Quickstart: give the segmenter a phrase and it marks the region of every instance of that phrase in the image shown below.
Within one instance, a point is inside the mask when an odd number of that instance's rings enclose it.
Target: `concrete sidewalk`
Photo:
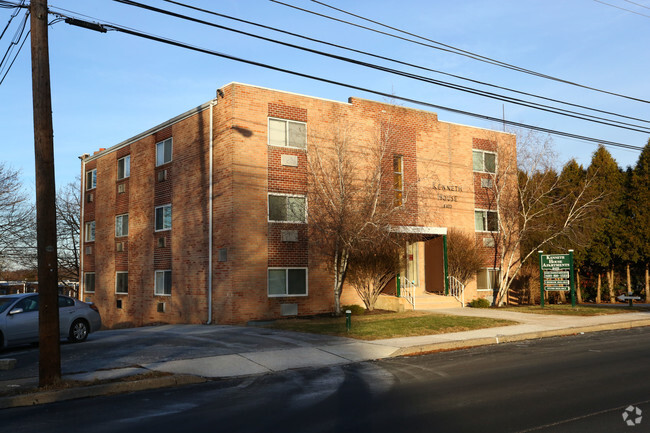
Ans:
[[[161,361],[146,358],[127,367],[118,363],[80,373],[64,375],[64,379],[87,382],[89,386],[81,386],[65,390],[44,392],[37,390],[38,381],[36,377],[29,377],[0,380],[0,393],[13,389],[22,390],[23,394],[0,397],[0,408],[30,405],[79,398],[194,383],[211,379],[253,375],[298,368],[330,366],[407,355],[548,337],[646,326],[650,326],[650,311],[586,317],[530,314],[488,309],[457,308],[434,311],[442,314],[487,317],[512,320],[520,323],[516,325],[445,334],[366,341],[345,338],[317,336],[249,327],[189,326],[176,328],[170,325],[165,327],[129,330],[130,334],[164,332],[193,340],[198,347],[210,332],[219,332],[219,339],[231,342],[221,346],[216,354],[195,352],[186,357],[161,357]],[[170,373],[164,376],[139,378],[143,375],[151,376],[153,372]],[[105,340],[119,338],[103,330]],[[231,335],[231,340],[224,339],[225,332]],[[0,358],[0,371],[4,367]],[[126,376],[136,380],[123,380]],[[250,344],[240,344],[240,340]]]

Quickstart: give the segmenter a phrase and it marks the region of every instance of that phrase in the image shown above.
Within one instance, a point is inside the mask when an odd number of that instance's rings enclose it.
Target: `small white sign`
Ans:
[[[281,155],[281,165],[286,166],[297,167],[298,165],[298,159],[297,155]]]

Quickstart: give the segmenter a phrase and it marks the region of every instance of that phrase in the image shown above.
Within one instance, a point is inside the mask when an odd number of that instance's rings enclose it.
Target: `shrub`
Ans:
[[[359,305],[347,305],[341,307],[341,310],[344,314],[346,310],[350,310],[353,316],[354,315],[362,315],[365,313],[366,309],[363,307]]]
[[[469,304],[469,306],[473,308],[488,308],[490,307],[490,303],[487,299],[483,298],[473,299]]]

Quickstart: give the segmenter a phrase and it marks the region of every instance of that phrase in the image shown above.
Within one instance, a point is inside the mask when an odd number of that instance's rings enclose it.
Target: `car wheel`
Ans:
[[[68,338],[70,341],[75,343],[84,341],[87,337],[89,332],[88,325],[84,320],[79,319],[74,321],[70,329]]]

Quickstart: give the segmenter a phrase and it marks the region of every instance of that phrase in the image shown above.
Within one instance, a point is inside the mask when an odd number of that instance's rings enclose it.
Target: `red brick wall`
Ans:
[[[87,164],[87,169],[97,166],[98,180],[94,203],[83,211],[85,220],[94,216],[96,222],[95,263],[85,257],[84,271],[96,271],[96,292],[85,295],[99,306],[104,324],[109,327],[136,326],[151,323],[199,323],[207,320],[207,222],[208,206],[206,173],[208,161],[207,154],[208,117],[206,110],[118,150],[101,154]],[[157,204],[172,204],[172,231],[154,232],[154,209]],[[158,296],[154,295],[154,273],[155,269],[172,269],[172,296]],[[173,137],[172,162],[159,168],[155,167],[155,143],[169,137]],[[115,215],[129,214],[129,237],[115,238]],[[117,160],[127,154],[131,156],[131,173],[128,179],[117,181]],[[129,271],[128,294],[115,294],[115,271]],[[167,181],[158,182],[157,171],[168,169]],[[166,312],[157,312],[158,302],[166,302]],[[166,247],[158,248],[158,237],[166,237]],[[124,184],[127,190],[121,194],[117,192],[117,184]],[[124,242],[124,252],[117,252],[116,242]],[[185,175],[174,180],[173,173],[177,169]],[[117,299],[122,299],[122,309],[116,307]]]
[[[325,130],[341,115],[358,124],[363,138],[368,139],[382,125],[395,135],[385,162],[391,165],[394,154],[403,155],[405,192],[410,193],[398,225],[458,226],[472,231],[474,201],[481,202],[480,180],[471,176],[471,147],[491,150],[491,141],[483,139],[476,129],[438,122],[436,114],[357,99],[342,103],[232,83],[221,89],[222,93],[213,109],[213,203],[209,209],[209,178],[210,110],[206,109],[131,143],[127,147],[99,154],[86,164],[86,169],[98,168],[98,185],[93,203],[85,203],[84,220],[96,220],[96,240],[92,256],[85,256],[84,271],[96,270],[96,293],[86,295],[97,303],[107,326],[141,325],[151,323],[202,323],[208,320],[208,293],[209,215],[212,211],[213,309],[211,319],[217,323],[240,323],[249,320],[280,317],[281,304],[296,304],[300,315],[330,312],[334,304],[332,275],[323,259],[309,247],[307,224],[268,223],[268,193],[307,194],[307,159],[305,150],[268,146],[268,117],[307,122],[307,130]],[[308,265],[308,296],[268,297],[267,268]],[[427,176],[443,183],[462,185],[459,204],[440,211]],[[129,212],[129,233],[124,252],[115,251],[115,215]],[[172,269],[172,296],[154,295],[154,273],[155,269]],[[170,203],[172,207],[172,230],[154,232],[154,207]],[[173,161],[162,167],[155,167],[155,144],[169,137],[173,139]],[[127,186],[124,194],[117,194],[117,158],[131,154],[131,177],[118,182]],[[115,295],[115,271],[127,269],[129,273],[129,295]],[[299,242],[281,242],[282,230],[297,230]],[[281,155],[297,155],[298,167],[281,166]],[[167,180],[159,182],[157,172],[167,169]],[[166,312],[158,313],[158,302],[166,302]],[[226,251],[226,261],[219,261],[219,251]],[[165,237],[165,247],[158,247],[159,237]],[[122,309],[116,309],[116,299],[122,299]],[[392,184],[385,193],[392,195]]]
[[[497,210],[497,208],[494,184],[497,180],[495,174],[479,172],[473,172],[474,188],[474,200],[476,209],[485,210]],[[488,232],[476,232],[476,238],[483,261],[484,267],[496,267],[497,259],[499,253],[498,246],[498,235]],[[475,137],[472,141],[473,149],[493,152],[497,153],[497,142],[493,140],[477,138]],[[487,179],[492,180],[493,188],[482,187],[482,179]],[[484,241],[487,238],[494,239],[495,247],[485,246]],[[497,154],[497,165],[499,156]]]

